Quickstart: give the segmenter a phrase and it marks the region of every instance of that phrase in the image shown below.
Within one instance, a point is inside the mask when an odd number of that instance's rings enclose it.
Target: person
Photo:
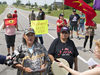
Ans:
[[[18,18],[18,17],[17,13],[17,9],[16,11],[15,9],[14,14],[12,14],[13,19],[14,18]],[[16,27],[17,31],[19,31],[18,26],[18,19],[17,20],[17,26]]]
[[[39,11],[37,18],[39,20],[45,20],[45,12],[41,10],[43,9],[40,8],[38,9]]]
[[[77,39],[80,40],[78,32],[78,28],[80,21],[80,17],[77,13],[76,15],[76,9],[73,9],[73,14],[70,15],[68,23],[68,26],[70,26],[71,36],[70,38],[72,39],[73,37],[73,27],[74,29],[75,30],[77,35]]]
[[[89,51],[93,52],[92,51],[91,47],[92,49],[92,43],[94,36],[94,29],[98,29],[97,28],[96,22],[94,22],[95,26],[89,26],[87,25],[85,26],[86,30],[85,39],[83,47],[83,51],[86,52],[85,47],[86,47],[86,43],[87,43],[89,36],[90,38],[90,42]]]
[[[0,55],[0,64],[4,64],[5,60],[10,59],[11,59],[11,56],[7,56],[7,57],[3,55]]]
[[[15,39],[16,35],[15,28],[17,28],[17,25],[13,26],[9,25],[5,26],[5,21],[2,27],[2,29],[5,29],[5,38],[7,45],[8,54],[6,55],[9,56],[10,54],[10,47],[12,47],[12,54],[15,54],[13,53],[14,51],[14,47]],[[7,16],[7,18],[12,18],[12,14],[10,13],[8,13]]]
[[[70,31],[68,27],[62,27],[60,33],[60,38],[56,38],[52,43],[48,51],[49,57],[53,63],[54,59],[58,58],[62,58],[68,61],[68,62],[70,66],[70,68],[73,68],[73,62],[74,64],[75,70],[78,70],[77,65],[77,57],[79,53],[78,52],[76,47],[75,46],[74,42],[72,40],[71,41],[69,37],[70,35]],[[67,75],[72,75],[70,73]]]
[[[43,12],[41,8],[37,9],[39,10],[38,17],[37,15],[37,20],[45,20],[45,15],[44,10]],[[36,35],[37,40],[38,42],[38,36],[42,45],[44,43],[42,35]]]
[[[89,68],[91,69],[83,72],[79,72],[72,69],[64,65],[64,63],[58,63],[59,68],[60,67],[63,67],[68,71],[74,75],[100,75],[100,64],[97,65],[93,68],[94,65],[90,67]],[[100,60],[100,38],[95,44],[95,50],[93,50],[95,57]]]
[[[83,34],[84,28],[85,16],[81,10],[80,12],[80,16],[79,14],[80,18],[80,23],[78,29],[78,33],[81,27],[82,30],[82,36],[84,33]]]
[[[36,20],[36,16],[33,9],[32,10],[32,11],[29,15],[29,26],[31,26],[31,20]]]
[[[23,43],[22,43],[18,46],[16,50],[22,50],[22,53],[26,54],[24,55],[26,56],[22,59],[18,59],[19,61],[18,62],[16,61],[13,66],[17,68],[18,68],[17,75],[41,75],[42,72],[42,75],[46,75],[46,70],[45,72],[47,63],[49,61],[49,57],[47,51],[43,45],[35,41],[35,32],[33,28],[28,27],[28,28],[25,29],[23,36]],[[31,72],[34,70],[38,70],[39,69],[43,69],[41,71]]]
[[[63,26],[67,26],[67,22],[64,18],[64,16],[62,12],[59,16],[59,18],[56,23],[57,23],[57,34],[60,39],[60,31]]]

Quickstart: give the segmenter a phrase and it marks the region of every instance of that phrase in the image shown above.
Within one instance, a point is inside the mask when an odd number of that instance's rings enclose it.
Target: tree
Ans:
[[[21,4],[21,0],[17,0],[16,2],[17,6]]]
[[[1,5],[3,3],[1,2],[0,2]]]
[[[32,8],[35,6],[32,4],[31,7]]]
[[[89,3],[93,3],[93,0],[83,0],[84,2]]]
[[[48,11],[49,11],[53,10],[51,8],[51,6],[52,5],[48,6]]]
[[[47,9],[47,4],[44,4],[44,8]]]
[[[4,0],[3,4],[7,4],[6,0],[5,2]]]
[[[57,10],[57,6],[58,7],[56,2],[55,4],[54,2],[54,10]]]
[[[64,9],[70,9],[72,7],[65,5],[64,4]],[[61,8],[63,11],[63,2]]]
[[[35,6],[36,9],[37,7],[38,6],[36,2],[35,2],[34,6]]]

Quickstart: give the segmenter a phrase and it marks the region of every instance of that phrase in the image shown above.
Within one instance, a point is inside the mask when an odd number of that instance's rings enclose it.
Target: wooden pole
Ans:
[[[63,1],[63,16],[64,14],[64,0]],[[63,17],[64,19],[64,16]],[[63,25],[64,27],[64,24]]]

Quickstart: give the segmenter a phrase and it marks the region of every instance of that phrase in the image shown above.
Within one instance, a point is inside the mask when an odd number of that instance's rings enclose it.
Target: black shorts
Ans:
[[[10,46],[14,47],[15,40],[15,36],[17,35],[6,35],[5,33],[5,39],[7,44],[7,48],[10,48]]]

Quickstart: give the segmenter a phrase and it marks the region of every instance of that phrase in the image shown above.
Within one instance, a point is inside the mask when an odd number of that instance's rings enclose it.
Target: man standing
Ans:
[[[82,12],[81,10],[80,12],[80,16],[79,14],[80,18],[80,23],[78,29],[78,33],[81,27],[82,30],[82,34],[83,36],[84,24],[85,20],[85,16]]]
[[[45,15],[44,10],[43,12],[41,8],[39,9],[38,18],[40,20],[45,20]]]
[[[32,11],[29,15],[29,26],[31,26],[31,20],[36,20],[36,16],[34,12],[34,10],[32,10]]]
[[[76,15],[76,9],[73,9],[73,13],[71,14],[69,18],[68,25],[68,27],[70,22],[70,24],[71,36],[71,40],[73,37],[73,28],[75,30],[77,35],[77,39],[80,40],[78,32],[78,28],[80,21],[80,17],[77,13]]]
[[[37,10],[39,10],[39,12],[37,18],[37,20],[45,20],[45,15],[44,10],[43,12],[41,8]],[[43,39],[42,35],[36,35],[36,36],[38,40],[38,36],[42,45],[44,42],[43,43]]]

